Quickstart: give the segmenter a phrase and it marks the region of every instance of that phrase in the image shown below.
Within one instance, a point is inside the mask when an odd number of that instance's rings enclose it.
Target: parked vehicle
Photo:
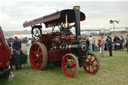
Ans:
[[[30,51],[30,57],[29,55],[31,65],[33,69],[40,70],[45,69],[48,64],[51,63],[58,63],[62,64],[62,69],[64,73],[67,77],[74,77],[78,73],[79,67],[83,67],[85,71],[91,74],[95,74],[99,69],[99,61],[95,54],[91,53],[88,52],[88,46],[86,42],[87,41],[81,41],[80,28],[80,21],[82,21],[86,18],[84,13],[82,12],[80,12],[80,8],[79,6],[75,6],[73,9],[69,9],[58,11],[57,12],[40,18],[29,21],[26,21],[23,25],[24,27],[28,27],[31,26],[32,28],[32,32],[31,30],[32,35],[35,40],[32,45]],[[42,29],[42,23],[44,23],[46,28],[48,28],[52,27],[52,33],[42,34],[43,33],[41,27]],[[76,29],[75,30],[75,35],[69,30],[72,28]],[[60,31],[55,32],[55,30],[58,26],[59,30]],[[74,25],[70,25],[73,24],[74,22]]]
[[[10,51],[9,47],[8,47],[4,37],[4,34],[3,34],[1,26],[0,27],[0,76],[4,76],[5,78],[9,78],[10,72],[10,67],[9,69],[10,61]]]

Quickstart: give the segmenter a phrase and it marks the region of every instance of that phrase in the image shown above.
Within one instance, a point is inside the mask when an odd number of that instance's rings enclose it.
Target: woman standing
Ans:
[[[105,43],[103,35],[101,38],[101,57],[104,57],[104,45]]]

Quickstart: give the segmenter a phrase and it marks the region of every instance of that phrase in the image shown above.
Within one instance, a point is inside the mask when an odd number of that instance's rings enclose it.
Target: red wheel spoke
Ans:
[[[67,64],[69,64],[69,61],[67,56]]]
[[[37,52],[39,47],[40,49],[39,45],[36,45],[36,50]]]
[[[90,66],[88,66],[89,70],[90,73]]]
[[[43,54],[41,53],[38,54],[39,56]]]
[[[93,63],[93,66],[97,67],[97,63],[95,66]]]
[[[38,61],[39,65],[41,65],[43,63],[40,61]]]
[[[67,70],[67,66],[66,64],[65,70]]]
[[[35,61],[33,62],[37,61],[37,58],[36,58],[32,60]]]
[[[40,50],[40,46],[37,51],[38,53]]]
[[[71,63],[73,63],[72,58],[71,59]]]
[[[92,55],[91,56],[89,60],[90,61],[91,61]]]
[[[32,50],[31,51],[31,52],[35,54],[37,53]]]
[[[38,60],[41,61],[41,58],[39,57],[38,56]]]
[[[75,70],[77,69],[75,65],[75,68],[74,66]]]
[[[34,49],[37,50],[37,45],[36,46],[35,44]]]
[[[66,62],[64,62],[64,64],[69,64]]]
[[[96,58],[92,61],[93,63],[96,59]]]
[[[92,64],[91,66],[92,66],[93,73],[94,72],[94,68]]]
[[[71,75],[70,73],[71,73],[70,69],[68,69],[68,74]]]
[[[69,68],[72,75],[73,73],[74,75],[74,73],[71,68]]]
[[[72,57],[71,59],[71,63],[75,64],[75,61]]]

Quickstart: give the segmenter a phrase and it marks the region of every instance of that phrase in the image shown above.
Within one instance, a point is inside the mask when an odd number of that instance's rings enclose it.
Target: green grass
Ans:
[[[0,85],[128,85],[128,54],[125,49],[120,51],[113,51],[113,56],[111,57],[107,55],[109,55],[108,52],[105,52],[105,57],[103,58],[100,57],[100,53],[97,51],[98,52],[93,52],[98,56],[100,63],[100,67],[99,71],[96,75],[92,75],[87,73],[82,69],[84,68],[79,68],[79,71],[76,77],[74,78],[70,78],[66,77],[62,71],[61,67],[53,66],[49,66],[44,70],[43,71],[33,70],[30,65],[31,64],[28,64],[23,68],[20,70],[13,70],[13,72],[16,76],[14,77],[12,81],[4,80],[5,79],[0,79]]]

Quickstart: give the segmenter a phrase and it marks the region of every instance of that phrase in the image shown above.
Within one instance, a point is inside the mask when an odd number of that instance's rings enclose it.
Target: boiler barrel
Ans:
[[[69,42],[67,43],[63,43],[63,45],[61,45],[61,51],[67,53],[72,53],[78,56],[86,56],[88,50],[88,46],[87,46],[86,42]]]

